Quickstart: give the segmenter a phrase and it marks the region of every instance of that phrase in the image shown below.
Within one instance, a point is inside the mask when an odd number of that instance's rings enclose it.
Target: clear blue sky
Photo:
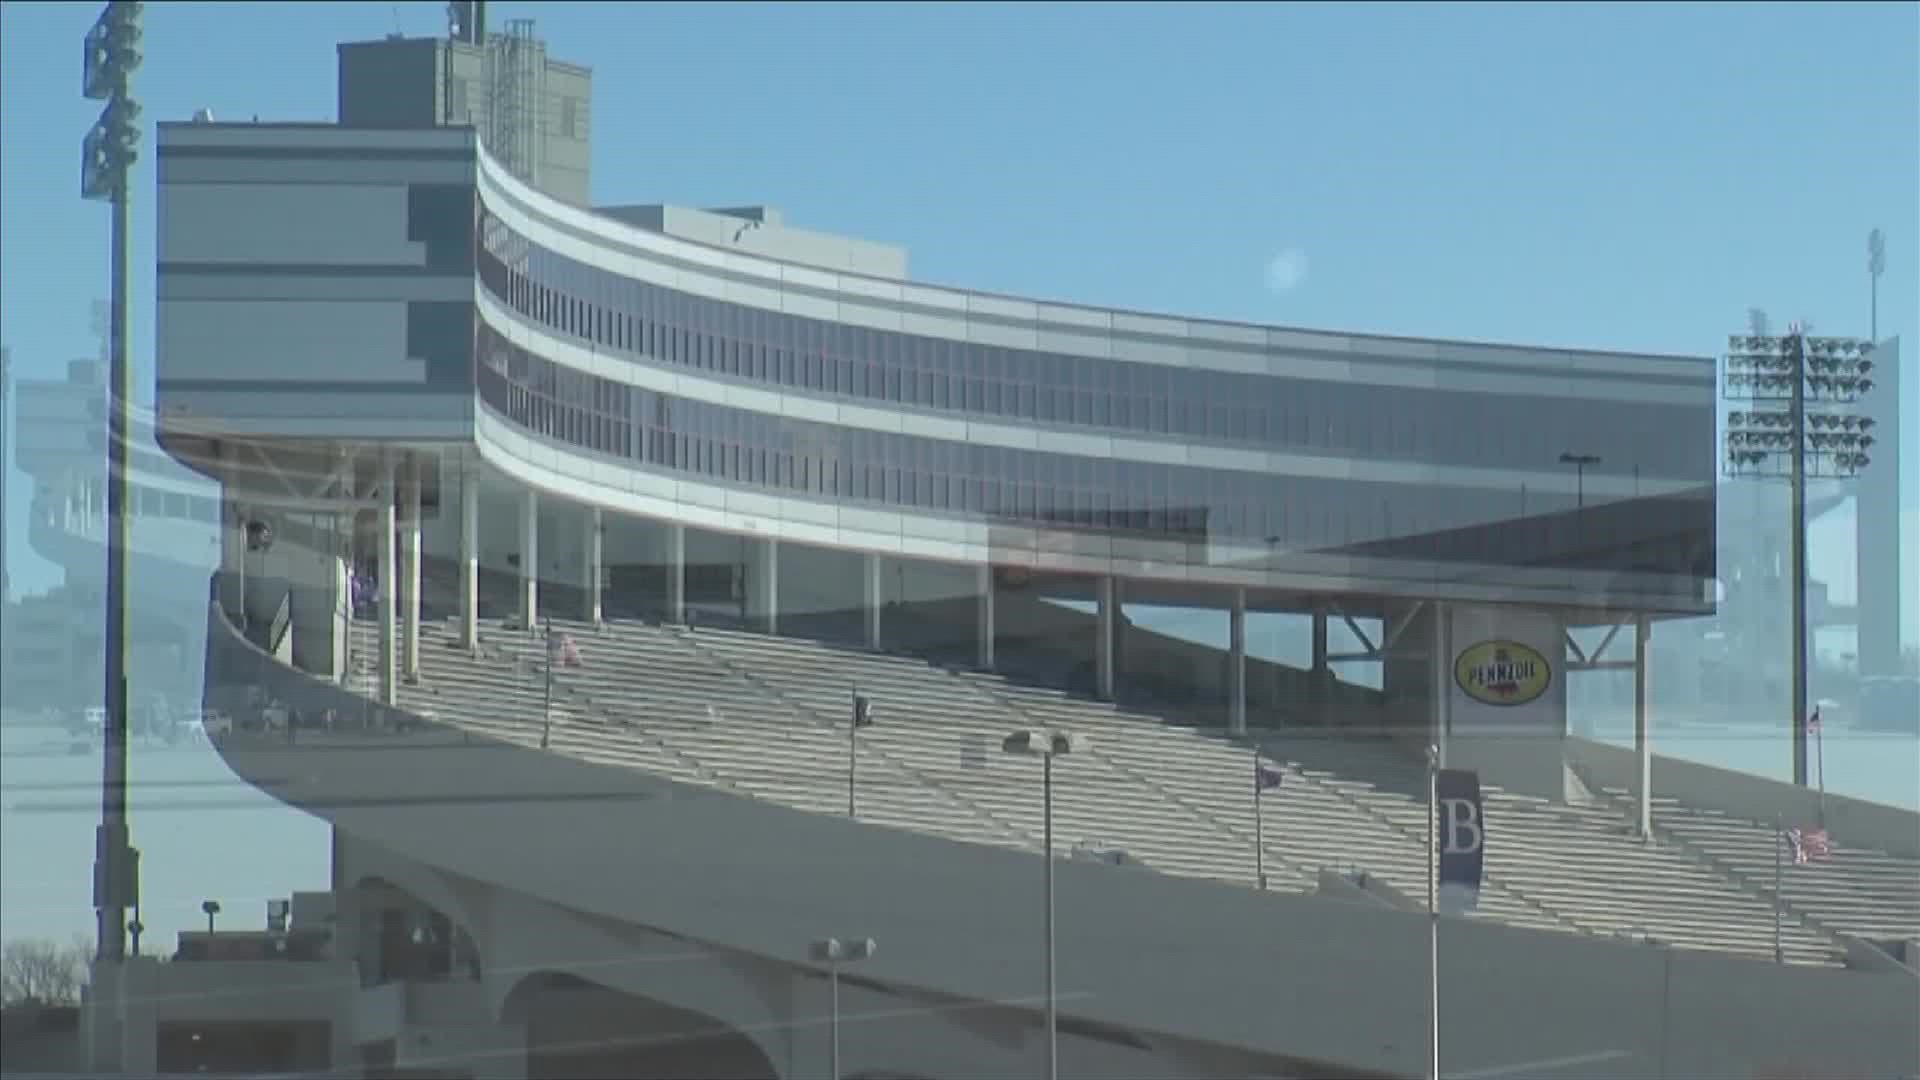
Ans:
[[[916,277],[1022,294],[1320,327],[1626,349],[1712,354],[1755,305],[1837,335],[1867,331],[1866,231],[1883,226],[1890,251],[1879,324],[1915,347],[1920,225],[1920,9],[1913,4],[1495,5],[754,6],[490,4],[491,25],[530,15],[557,55],[594,68],[594,188],[599,201],[774,202],[798,224],[908,245]],[[10,3],[1,8],[0,329],[22,378],[49,374],[91,350],[88,303],[105,293],[106,209],[76,197],[78,140],[98,108],[78,95],[80,40],[98,4]],[[210,106],[220,119],[332,120],[335,42],[444,31],[441,3],[148,3],[139,97],[151,122]],[[150,380],[154,166],[140,162],[134,340],[140,380]],[[49,569],[24,552],[25,486],[16,481],[7,511],[21,587],[44,585]]]

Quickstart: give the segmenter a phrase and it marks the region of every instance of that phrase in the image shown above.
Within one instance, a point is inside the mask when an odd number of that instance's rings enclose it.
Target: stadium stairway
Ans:
[[[1283,784],[1260,799],[1268,887],[1291,892],[1314,891],[1321,869],[1373,874],[1409,899],[1425,897],[1424,769],[1389,745],[1335,740],[1325,732],[1281,733],[1254,745],[1167,723],[1166,718],[982,673],[937,667],[918,659],[739,631],[619,621],[598,626],[554,618],[553,629],[573,636],[582,664],[553,670],[551,749],[819,813],[847,814],[848,725],[856,687],[872,701],[875,724],[857,734],[856,815],[861,821],[973,842],[1038,851],[1042,808],[1038,765],[1000,753],[1000,740],[1013,728],[1044,726],[1082,733],[1086,747],[1055,765],[1055,850],[1119,851],[1148,870],[1251,885],[1255,883],[1254,757],[1283,771]],[[1773,956],[1773,899],[1752,877],[1755,858],[1772,859],[1747,828],[1669,802],[1656,808],[1661,828],[1651,844],[1634,837],[1626,809],[1611,796],[1586,806],[1552,804],[1487,787],[1487,879],[1475,917],[1564,932],[1660,940],[1674,946]],[[399,705],[516,744],[538,747],[546,709],[543,636],[484,619],[477,654],[459,648],[447,621],[422,624],[422,680],[399,688]],[[1795,869],[1781,926],[1786,960],[1812,964],[1841,963],[1837,930],[1881,937],[1913,934],[1913,867],[1872,853],[1842,851],[1833,864]],[[352,680],[366,690],[378,635],[371,623],[355,623]],[[1844,863],[1848,877],[1824,880],[1809,872]]]

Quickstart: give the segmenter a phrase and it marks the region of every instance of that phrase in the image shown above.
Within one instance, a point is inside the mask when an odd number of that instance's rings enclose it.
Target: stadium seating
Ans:
[[[1674,799],[1657,797],[1652,801],[1655,828],[1730,877],[1745,883],[1754,891],[1772,895],[1777,851],[1780,857],[1780,892],[1786,907],[1824,930],[1855,935],[1878,941],[1920,939],[1920,861],[1835,844],[1827,856],[1796,865],[1775,824],[1752,821],[1721,813],[1687,806]],[[1629,792],[1610,790],[1606,793],[1624,807],[1632,799]],[[1786,822],[1790,826],[1809,826],[1812,822]]]
[[[854,692],[870,699],[873,722],[853,740],[854,814],[864,823],[1037,852],[1041,842],[1041,785],[1037,763],[1000,753],[1001,738],[1015,728],[1042,726],[1077,732],[1085,744],[1054,766],[1055,851],[1120,852],[1147,871],[1256,884],[1254,762],[1280,769],[1283,782],[1258,800],[1268,888],[1313,891],[1322,869],[1370,874],[1413,902],[1423,902],[1426,888],[1424,769],[1389,744],[1337,739],[1320,730],[1264,736],[1257,746],[1147,713],[983,673],[937,667],[922,660],[736,630],[618,621],[597,626],[553,618],[552,631],[572,637],[581,663],[554,665],[549,708],[545,635],[487,618],[476,655],[460,649],[446,620],[422,626],[422,680],[399,688],[401,706],[494,737],[534,747],[547,727],[553,751],[647,771],[812,812],[848,814],[849,725]],[[1631,834],[1629,802],[1609,791],[1587,804],[1555,805],[1488,787],[1487,879],[1476,916],[1545,929],[1773,956],[1775,937],[1768,830],[1664,801],[1656,804],[1656,838],[1648,843]],[[1839,964],[1839,932],[1883,938],[1920,935],[1920,864],[1843,849],[1829,862],[1790,868],[1780,923],[1782,953],[1792,963]],[[357,623],[350,678],[365,693],[378,640],[370,623]]]

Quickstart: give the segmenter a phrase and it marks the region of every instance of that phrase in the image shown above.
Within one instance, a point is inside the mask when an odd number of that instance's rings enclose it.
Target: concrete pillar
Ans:
[[[603,599],[602,588],[604,573],[603,556],[604,518],[602,508],[592,507],[587,510],[586,534],[583,546],[583,618],[590,624],[598,626],[602,620]]]
[[[419,677],[419,645],[422,577],[421,554],[421,464],[418,455],[408,455],[402,485],[405,501],[405,524],[402,534],[402,552],[401,565],[403,585],[402,636],[402,669],[407,682],[417,682]]]
[[[520,523],[520,545],[519,618],[524,631],[533,632],[538,625],[539,521],[539,497],[536,491],[529,489],[522,492]]]
[[[685,622],[685,542],[686,538],[685,525],[671,523],[667,528],[667,549],[665,558],[667,621],[676,624]]]
[[[1316,600],[1313,605],[1311,619],[1312,657],[1309,685],[1311,694],[1310,711],[1315,723],[1323,726],[1331,724],[1333,718],[1332,697],[1333,680],[1328,659],[1329,622],[1330,608],[1325,600]]]
[[[381,703],[390,706],[396,703],[397,687],[397,596],[401,577],[396,558],[396,469],[393,457],[383,454],[381,464],[379,525],[377,531],[379,655],[379,690]]]
[[[289,561],[289,583],[293,666],[306,673],[330,681],[338,681],[344,673],[349,604],[348,570],[343,558],[332,550],[299,551]]]
[[[1651,622],[1644,614],[1636,618],[1634,671],[1635,677],[1634,739],[1637,757],[1636,822],[1638,833],[1643,839],[1651,836],[1651,752],[1650,729],[1650,674],[1649,669]]]
[[[1247,730],[1246,639],[1246,596],[1244,588],[1233,589],[1230,613],[1229,728],[1235,734],[1244,734]]]
[[[979,606],[977,622],[978,645],[977,652],[977,662],[980,669],[991,671],[995,666],[995,633],[996,623],[993,568],[990,564],[982,564],[978,569],[977,597]]]
[[[1115,639],[1119,613],[1115,578],[1105,574],[1097,580],[1096,650],[1095,665],[1096,669],[1097,695],[1100,699],[1111,701],[1115,696]]]
[[[755,588],[760,597],[760,612],[764,625],[764,632],[770,635],[778,634],[778,600],[779,594],[778,571],[778,542],[770,537],[760,542],[757,573],[752,576],[756,579]]]
[[[869,553],[864,556],[865,568],[863,598],[863,612],[865,620],[865,640],[868,649],[878,651],[882,648],[883,558],[878,553]]]
[[[218,592],[221,609],[235,626],[243,627],[245,622],[244,588],[245,584],[245,539],[241,519],[242,512],[230,490],[222,494],[220,532],[220,575]]]
[[[461,480],[461,515],[459,549],[461,587],[460,640],[462,647],[470,650],[477,647],[478,591],[478,548],[479,486],[477,475],[469,467],[463,470]]]

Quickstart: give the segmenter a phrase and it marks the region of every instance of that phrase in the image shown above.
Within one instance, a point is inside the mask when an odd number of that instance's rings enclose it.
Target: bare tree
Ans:
[[[77,937],[66,946],[44,939],[23,939],[6,942],[0,949],[0,1005],[9,1006],[24,1004],[59,1005],[77,1005],[88,974],[88,964],[92,949],[84,937]]]

